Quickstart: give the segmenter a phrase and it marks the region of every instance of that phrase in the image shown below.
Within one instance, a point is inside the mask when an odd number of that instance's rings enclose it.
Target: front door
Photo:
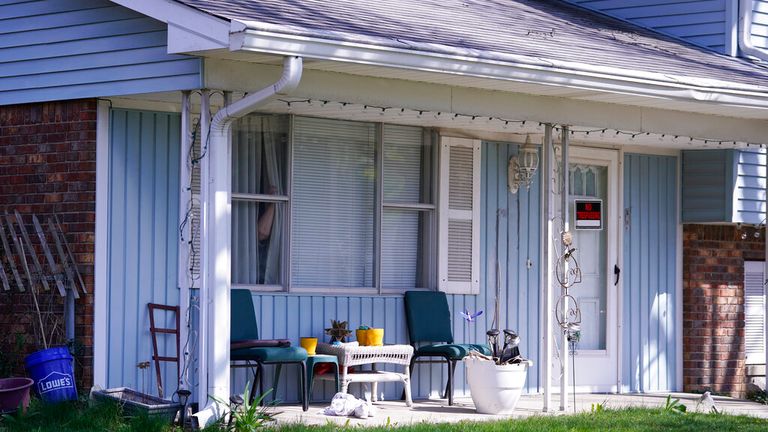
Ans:
[[[560,328],[556,329],[555,353],[553,377],[555,386],[559,386],[561,353],[564,348],[575,355],[569,359],[569,388],[575,382],[577,392],[618,392],[618,288],[615,283],[614,265],[618,263],[617,231],[619,226],[618,197],[618,151],[572,147],[569,170],[569,198],[570,230],[573,235],[573,245],[576,249],[575,256],[581,270],[582,281],[571,288],[569,293],[576,299],[581,315],[581,327],[573,346],[561,347]],[[555,290],[552,304],[556,304],[561,291]]]

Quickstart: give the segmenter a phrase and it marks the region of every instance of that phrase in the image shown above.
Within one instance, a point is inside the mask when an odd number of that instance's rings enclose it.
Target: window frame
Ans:
[[[291,221],[290,213],[291,207],[293,155],[292,151],[293,145],[293,115],[288,117],[287,141],[285,145],[287,146],[286,152],[288,159],[286,166],[286,182],[285,195],[254,194],[248,193],[232,192],[230,198],[231,205],[236,202],[248,202],[281,204],[285,207],[282,216],[282,237],[280,255],[281,265],[280,274],[281,284],[249,284],[231,283],[232,289],[246,289],[261,292],[287,292],[290,281],[289,260],[291,256],[288,252],[290,243]],[[234,163],[234,157],[230,157],[230,170]],[[276,115],[269,113],[254,113],[258,115]]]
[[[248,289],[255,292],[273,292],[339,295],[398,295],[410,290],[436,291],[438,287],[438,213],[440,164],[439,134],[432,129],[418,126],[422,132],[422,146],[429,137],[432,168],[429,174],[431,203],[384,202],[384,126],[390,123],[357,121],[363,123],[373,124],[375,128],[374,159],[375,178],[374,183],[374,204],[373,208],[374,228],[373,236],[374,268],[373,287],[297,287],[293,284],[291,269],[292,264],[293,208],[295,164],[295,115],[289,113],[287,137],[286,195],[274,195],[239,193],[231,193],[231,202],[255,202],[276,203],[284,205],[283,220],[283,231],[281,249],[281,285],[257,284],[232,284],[233,288]],[[428,274],[428,287],[418,287],[384,288],[382,284],[382,260],[383,214],[386,209],[412,211],[416,213],[429,213],[429,234],[428,249],[425,253],[429,262],[424,266]],[[322,118],[324,120],[339,120]],[[300,116],[312,118],[314,116]]]

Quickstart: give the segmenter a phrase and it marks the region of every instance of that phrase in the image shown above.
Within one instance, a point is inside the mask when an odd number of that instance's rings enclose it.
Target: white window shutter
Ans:
[[[744,278],[745,302],[745,340],[746,364],[763,364],[765,361],[764,346],[765,348],[765,325],[764,262],[745,262]]]
[[[440,158],[439,253],[439,289],[447,293],[456,294],[479,294],[480,244],[480,193],[481,141],[463,138],[441,137]]]

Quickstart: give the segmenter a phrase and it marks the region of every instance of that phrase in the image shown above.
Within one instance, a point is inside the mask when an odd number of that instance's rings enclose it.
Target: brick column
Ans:
[[[47,103],[0,106],[0,210],[19,210],[28,225],[32,214],[45,217],[57,213],[88,290],[88,295],[82,296],[76,303],[75,317],[76,373],[80,389],[86,391],[93,381],[93,276],[95,217],[96,147],[96,118],[97,104],[95,100],[76,100]],[[17,374],[23,374],[23,357],[37,349],[26,302],[30,301],[30,295],[3,292],[0,288],[0,367]]]
[[[741,230],[734,226],[686,225],[684,229],[683,256],[683,361],[684,391],[700,392],[707,391],[739,397],[745,396],[747,379],[745,366],[744,313],[744,261],[764,261],[764,231],[757,239],[751,234],[755,231],[747,227],[747,239],[741,239]]]

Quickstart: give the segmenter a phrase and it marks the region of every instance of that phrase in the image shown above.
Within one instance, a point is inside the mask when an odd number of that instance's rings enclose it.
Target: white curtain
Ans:
[[[239,201],[235,199],[233,203],[232,216],[232,282],[236,284],[261,284],[276,285],[281,283],[281,251],[284,216],[283,204],[271,202]],[[284,173],[285,159],[282,138],[285,134],[283,121],[272,116],[264,115],[253,115],[240,120],[236,125],[233,132],[233,193],[285,195]],[[266,238],[259,239],[259,225],[267,223],[268,228]]]

